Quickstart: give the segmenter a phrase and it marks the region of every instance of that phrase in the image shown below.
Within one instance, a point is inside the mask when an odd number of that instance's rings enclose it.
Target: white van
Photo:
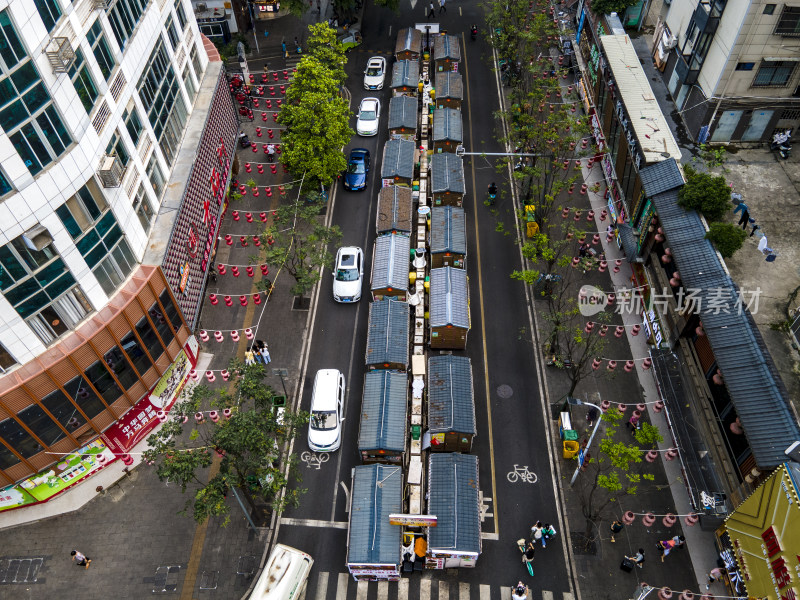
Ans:
[[[297,549],[278,543],[273,550],[250,596],[250,600],[295,600],[301,597],[305,587],[307,579],[314,561],[311,556]]]
[[[308,435],[308,444],[310,449],[315,452],[331,452],[337,450],[341,444],[341,429],[343,406],[345,391],[345,380],[343,374],[335,369],[321,369],[316,374],[312,394]]]

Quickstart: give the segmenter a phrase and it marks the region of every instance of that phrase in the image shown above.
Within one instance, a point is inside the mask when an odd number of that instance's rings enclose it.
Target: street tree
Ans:
[[[188,394],[184,394],[170,411],[170,417],[158,432],[148,436],[148,449],[142,454],[145,461],[155,465],[157,475],[161,481],[177,483],[182,493],[191,492],[183,513],[190,513],[196,522],[202,523],[211,517],[224,517],[223,526],[230,521],[228,492],[234,487],[245,498],[255,522],[266,523],[271,509],[279,511],[290,505],[297,505],[304,490],[296,487],[287,488],[290,478],[298,479],[293,459],[283,455],[286,445],[296,434],[298,428],[308,421],[307,413],[294,413],[286,409],[279,414],[273,402],[276,393],[262,381],[266,371],[262,365],[245,365],[235,359],[228,367],[236,380],[227,388],[211,388],[198,384]],[[210,409],[222,412],[229,409],[230,417],[212,421],[206,413],[201,423],[194,416]],[[282,465],[288,468],[289,478]]]
[[[273,213],[272,223],[262,235],[262,261],[283,269],[294,278],[295,282],[291,290],[302,307],[308,302],[305,297],[319,280],[322,267],[331,267],[334,258],[328,248],[335,245],[341,239],[342,234],[338,226],[325,226],[319,218],[324,202],[310,202],[304,198],[297,198],[292,202],[280,205]]]
[[[592,538],[592,531],[607,514],[612,505],[619,503],[623,497],[636,495],[641,485],[646,482],[653,482],[655,478],[654,474],[646,469],[647,462],[643,462],[644,454],[663,440],[658,428],[646,422],[640,421],[640,426],[631,437],[626,428],[620,428],[624,415],[616,408],[610,408],[601,415],[601,437],[596,453],[590,449],[585,460],[585,471],[580,474],[574,489],[578,495],[586,525],[585,537],[588,545]]]
[[[590,5],[593,12],[598,15],[605,15],[614,12],[622,16],[628,8],[636,4],[638,0],[592,0]]]
[[[731,191],[724,177],[720,175],[714,175],[694,169],[691,165],[687,164],[683,166],[687,181],[681,188],[678,195],[678,204],[686,209],[693,209],[702,213],[709,222],[720,221],[731,208]]]
[[[310,58],[317,61],[326,68],[329,74],[337,83],[336,87],[347,79],[344,69],[347,59],[343,45],[338,41],[335,29],[329,26],[326,22],[308,25],[309,34],[306,43],[306,54],[303,58]],[[310,82],[304,78],[301,78],[301,82]],[[298,65],[298,73],[300,73],[300,65]]]

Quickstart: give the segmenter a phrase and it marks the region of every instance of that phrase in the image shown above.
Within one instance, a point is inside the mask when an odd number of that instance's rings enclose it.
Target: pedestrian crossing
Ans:
[[[407,577],[395,582],[382,581],[378,582],[355,581],[349,573],[316,572],[312,571],[305,589],[298,600],[511,600],[511,587],[494,585],[459,582],[443,571],[427,571]],[[538,589],[534,579],[528,579],[527,583],[531,591],[528,600],[574,600],[574,596],[568,592],[557,592]]]

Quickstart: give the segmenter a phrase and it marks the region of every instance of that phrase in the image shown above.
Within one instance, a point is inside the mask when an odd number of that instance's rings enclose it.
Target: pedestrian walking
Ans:
[[[616,520],[611,523],[610,527],[611,535],[610,541],[613,543],[616,542],[615,537],[625,526],[618,520]]]
[[[431,1],[429,5],[429,8],[428,19],[435,18],[436,14],[433,2]]]
[[[644,548],[639,548],[637,553],[633,556],[625,556],[625,559],[629,560],[632,563],[639,568],[643,568],[643,563],[645,559],[644,555],[645,553]]]
[[[639,423],[641,416],[634,413],[629,419],[626,424],[626,427],[631,430],[631,433],[635,433],[639,427]]]
[[[591,428],[597,419],[598,415],[598,410],[593,407],[589,409],[586,415],[586,419],[587,427]]]
[[[245,353],[245,364],[247,365],[251,365],[255,364],[254,353],[252,350],[247,350]]]
[[[523,539],[518,542],[522,542],[524,549],[522,556],[522,560],[523,564],[533,562],[535,554],[535,548],[532,542],[528,542],[525,546],[525,540]]]
[[[658,542],[657,547],[662,554],[661,561],[664,562],[665,557],[676,547],[681,547],[685,544],[685,540],[684,536],[674,536],[672,539]]]
[[[722,581],[724,576],[727,572],[727,569],[723,567],[718,567],[711,570],[708,575],[708,582],[706,585],[706,590],[709,590],[711,584],[718,581]]]
[[[294,42],[296,50],[296,51],[299,55],[302,51],[300,43],[296,35],[294,38]]]
[[[281,44],[282,50],[282,51],[284,58],[288,58],[289,56],[287,46],[285,40],[283,40]]]
[[[88,569],[92,560],[78,550],[74,550],[71,552],[72,560],[77,561],[75,566],[83,566]]]
[[[253,352],[255,361],[261,364],[263,363],[263,359],[258,349],[257,345],[255,345],[249,349]]]
[[[556,531],[554,527],[550,524],[545,524],[542,529],[542,546],[546,548],[546,542],[555,537]]]
[[[265,365],[268,365],[271,361],[271,357],[268,349],[265,343],[260,350],[261,351],[259,351]]]
[[[440,15],[445,12],[447,12],[446,5],[446,0],[439,0],[440,4],[439,15]]]
[[[271,143],[267,145],[267,149],[268,161],[269,163],[273,163],[275,159],[275,156],[276,148],[274,144]]]
[[[743,210],[742,215],[738,223],[738,225],[742,226],[742,228],[746,230],[750,217],[749,211],[747,209]]]
[[[541,521],[537,521],[535,525],[531,527],[531,533],[532,543],[534,544],[538,541],[542,541],[544,547],[546,544],[543,539],[543,529]]]

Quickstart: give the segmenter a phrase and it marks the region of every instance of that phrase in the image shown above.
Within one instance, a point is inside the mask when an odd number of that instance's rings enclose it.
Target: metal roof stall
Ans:
[[[392,91],[392,96],[403,95],[407,95],[416,97],[418,93],[419,73],[419,61],[399,60],[393,66],[390,86]]]
[[[401,528],[389,524],[389,514],[402,513],[402,497],[403,477],[401,467],[378,464],[356,466],[353,470],[349,516],[347,554],[346,563],[349,571],[355,580],[375,581],[380,580],[396,581],[400,579],[401,549],[402,535]]]
[[[465,349],[470,325],[469,298],[468,279],[466,270],[449,267],[444,267],[430,270],[430,347],[436,349],[452,349],[461,350]]]
[[[408,441],[408,380],[406,374],[393,371],[372,371],[365,374],[358,443],[358,447],[363,463],[372,463],[403,464]]]
[[[430,251],[432,268],[437,268],[449,266],[462,269],[466,268],[465,262],[467,250],[466,231],[466,220],[464,208],[449,206],[438,206],[431,209]]]
[[[450,71],[436,72],[434,80],[436,93],[435,100],[435,104],[436,108],[450,108],[460,110],[463,99],[463,83],[462,74]]]
[[[466,191],[463,159],[455,154],[446,152],[442,153],[433,153],[430,163],[431,181],[431,189],[434,206],[446,205],[453,206],[462,206],[463,199]]]
[[[431,453],[429,457],[428,474],[428,515],[437,516],[437,525],[427,529],[428,546],[426,560],[426,568],[439,569],[462,567],[474,567],[481,552],[480,506],[478,470],[478,460],[477,456],[455,453]]]
[[[453,154],[463,141],[463,128],[461,111],[453,108],[436,108],[433,112],[433,149],[435,153],[448,152]]]
[[[365,362],[367,369],[388,369],[400,371],[406,371],[408,367],[409,356],[410,316],[410,306],[404,302],[396,302],[389,299],[375,301],[370,304],[369,313],[367,346]]]
[[[409,187],[391,185],[381,188],[378,197],[378,203],[376,221],[376,231],[378,235],[395,232],[410,234],[413,226],[413,193]]]
[[[388,121],[388,127],[391,139],[406,139],[414,141],[416,138],[418,123],[418,112],[417,99],[410,96],[401,95],[392,97],[389,102]]]
[[[406,28],[398,31],[395,49],[395,57],[397,61],[409,60],[412,61],[418,61],[420,57],[422,49],[422,32],[414,28]]]
[[[406,297],[409,284],[410,254],[410,238],[406,235],[392,233],[388,235],[380,236],[376,239],[374,246],[371,285],[373,300],[377,300],[392,297],[396,297],[404,301]]]
[[[416,146],[414,141],[398,139],[387,141],[384,146],[383,157],[381,168],[381,177],[385,185],[402,185],[411,187],[415,172],[416,152]]]
[[[471,360],[467,357],[448,355],[435,355],[428,358],[428,432],[431,438],[431,452],[470,452],[474,437],[477,433]]]
[[[434,44],[434,50],[433,57],[436,72],[451,71],[459,71],[459,63],[461,59],[461,53],[459,39],[456,35],[441,35],[436,37]]]

